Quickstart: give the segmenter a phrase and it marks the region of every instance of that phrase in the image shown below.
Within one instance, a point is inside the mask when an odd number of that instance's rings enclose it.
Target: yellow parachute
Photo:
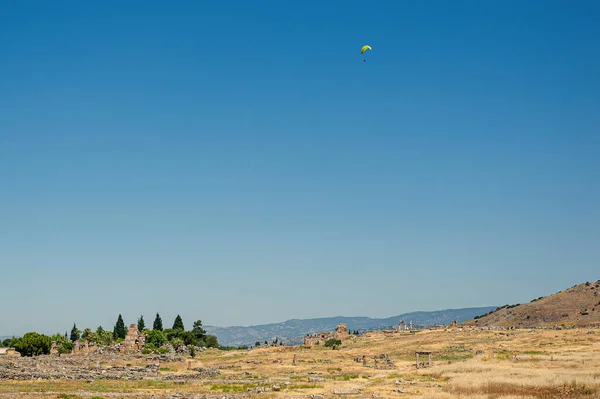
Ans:
[[[367,45],[366,45],[364,46],[363,46],[361,50],[361,54],[363,54],[366,52],[364,51],[371,50],[372,50],[371,46]]]

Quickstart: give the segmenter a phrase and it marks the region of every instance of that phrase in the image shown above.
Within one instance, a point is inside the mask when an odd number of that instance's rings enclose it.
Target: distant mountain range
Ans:
[[[228,327],[204,326],[205,330],[210,334],[216,335],[221,345],[230,346],[252,345],[256,342],[271,341],[277,339],[285,344],[298,344],[303,342],[303,338],[306,334],[327,331],[333,331],[338,324],[346,323],[348,330],[373,330],[389,328],[397,325],[401,319],[410,324],[411,320],[413,325],[427,326],[449,324],[453,321],[462,322],[487,313],[497,308],[496,306],[431,311],[418,311],[385,318],[355,317],[346,317],[342,316],[310,319],[291,319],[283,322],[252,326],[234,326]]]

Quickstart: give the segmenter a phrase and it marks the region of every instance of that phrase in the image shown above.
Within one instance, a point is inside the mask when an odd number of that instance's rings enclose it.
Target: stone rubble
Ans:
[[[238,399],[249,398],[250,394],[209,394],[187,393],[158,394],[154,393],[123,393],[103,392],[100,397],[107,398],[114,398],[119,399],[123,398],[140,399]],[[19,396],[23,396],[27,397],[28,393],[25,392],[21,393],[0,393],[0,398],[13,399]],[[77,397],[87,397],[91,398],[100,396],[95,392],[78,391],[77,393]],[[47,392],[48,395],[53,393]]]
[[[378,369],[394,369],[395,365],[392,359],[386,354],[382,354],[378,356],[376,354],[374,357],[375,368]]]
[[[334,389],[333,392],[333,394],[338,395],[345,395],[356,394],[360,394],[360,389]]]
[[[163,374],[159,373],[160,365],[163,355],[146,357],[140,356],[130,357],[114,355],[127,363],[134,358],[147,364],[143,366],[131,366],[131,362],[123,366],[109,365],[113,358],[111,354],[106,355],[90,354],[84,357],[78,356],[70,357],[51,355],[44,355],[33,358],[25,357],[10,359],[0,359],[0,380],[84,380],[88,381],[99,380],[141,380],[145,379],[162,380],[189,379],[200,379],[213,378],[220,375],[220,371],[215,368],[194,368],[195,373],[180,375]]]

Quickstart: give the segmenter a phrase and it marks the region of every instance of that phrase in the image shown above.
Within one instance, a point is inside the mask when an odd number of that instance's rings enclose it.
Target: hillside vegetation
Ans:
[[[591,327],[600,326],[600,279],[596,282],[588,282],[574,286],[568,289],[549,296],[533,299],[530,303],[506,305],[486,314],[463,323],[464,325],[510,327],[524,328],[537,327],[551,327],[555,326],[570,327]]]

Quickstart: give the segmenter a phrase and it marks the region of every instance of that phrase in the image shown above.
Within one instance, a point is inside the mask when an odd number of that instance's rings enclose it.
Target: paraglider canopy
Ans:
[[[364,45],[361,50],[361,54],[363,54],[368,50],[373,50],[370,48],[372,47],[368,45]],[[366,62],[365,58],[363,61],[364,62]]]

